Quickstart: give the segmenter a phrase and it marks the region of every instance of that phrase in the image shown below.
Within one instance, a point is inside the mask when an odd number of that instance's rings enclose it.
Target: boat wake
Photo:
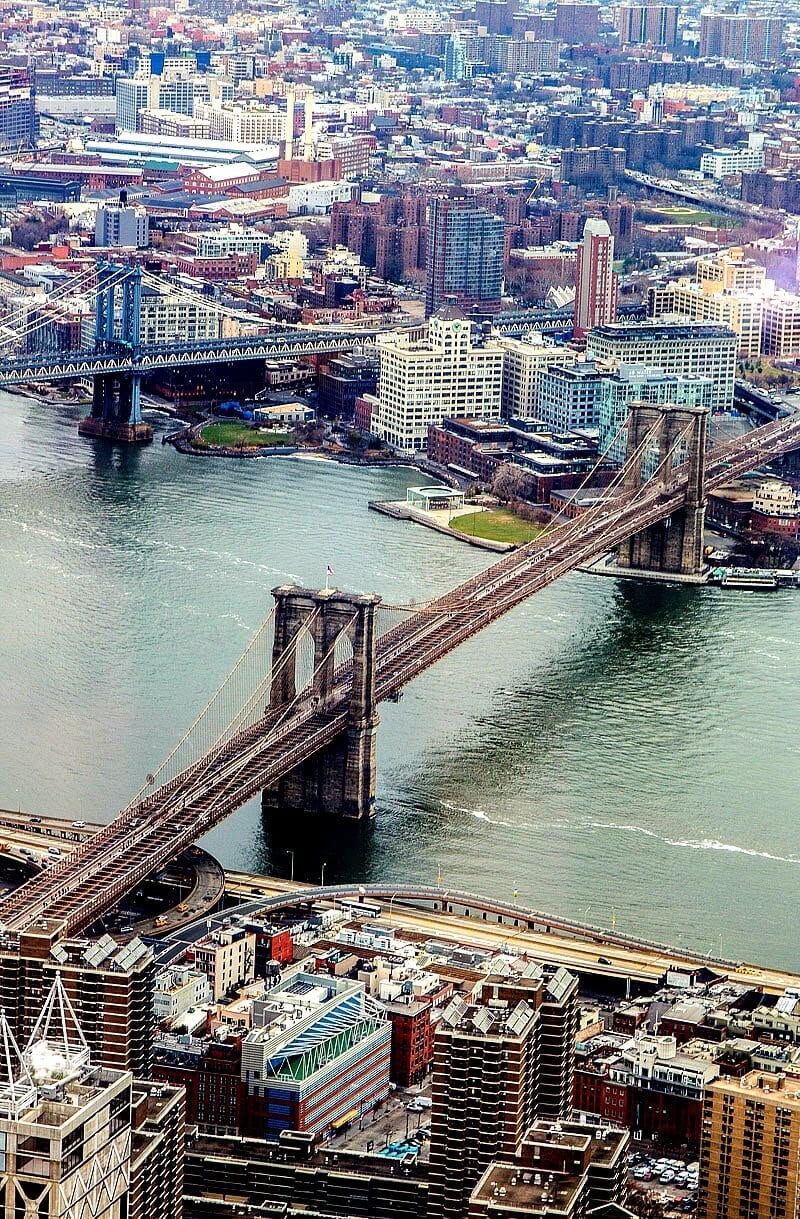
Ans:
[[[795,865],[800,864],[800,857],[786,856],[707,838],[701,839],[671,839],[645,827],[634,824],[592,821],[588,824],[591,829],[609,830],[626,833],[632,833],[655,839],[671,847],[682,849],[727,852]]]

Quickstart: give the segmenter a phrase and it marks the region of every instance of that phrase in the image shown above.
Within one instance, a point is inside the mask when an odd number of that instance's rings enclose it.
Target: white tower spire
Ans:
[[[79,1074],[90,1062],[90,1050],[71,1002],[65,990],[60,972],[57,972],[50,990],[24,1051],[24,1061],[35,1083],[54,1083]]]
[[[37,1090],[9,1024],[4,1009],[0,1009],[0,1115],[13,1119],[17,1119],[34,1105],[37,1099]]]

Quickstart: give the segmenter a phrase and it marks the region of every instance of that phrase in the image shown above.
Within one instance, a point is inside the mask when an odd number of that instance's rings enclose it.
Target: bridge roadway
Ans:
[[[203,364],[237,362],[260,359],[293,360],[316,355],[344,352],[373,343],[376,330],[281,330],[270,334],[229,339],[217,339],[194,343],[147,345],[134,352],[121,349],[105,352],[94,348],[56,353],[34,353],[0,360],[0,384],[8,385],[42,381],[48,382],[101,375],[125,373],[143,376],[164,369],[175,369]]]
[[[310,699],[295,703],[286,711],[272,709],[254,726],[241,732],[120,815],[66,860],[0,901],[0,925],[14,933],[46,920],[53,935],[72,934],[87,927],[127,892],[243,804],[330,743],[347,728],[351,667],[344,664],[335,674],[332,694],[320,708]],[[598,512],[565,524],[513,552],[432,603],[378,639],[376,662],[376,695],[379,702],[397,695],[405,685],[459,645],[540,590],[642,529],[681,510],[688,478],[680,466],[667,485],[657,484],[623,494]],[[800,445],[800,416],[766,425],[710,451],[705,486],[710,490]]]
[[[193,845],[177,860],[179,875],[169,874],[159,877],[169,887],[181,889],[181,899],[174,908],[161,910],[154,916],[137,920],[113,931],[115,939],[122,943],[136,935],[152,935],[178,929],[220,908],[225,892],[225,874],[219,862],[206,851]],[[54,861],[48,850],[55,846],[65,857],[103,828],[95,823],[70,823],[62,818],[31,814],[17,810],[0,809],[0,859],[12,861],[30,870],[48,869]],[[188,885],[181,881],[184,870],[192,877]]]

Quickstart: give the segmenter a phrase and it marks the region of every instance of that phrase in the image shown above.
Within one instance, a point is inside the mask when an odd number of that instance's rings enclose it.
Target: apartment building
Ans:
[[[726,1077],[712,1083],[705,1095],[700,1163],[698,1215],[703,1219],[792,1219],[797,1213],[797,1200],[800,1195],[800,1078],[751,1071],[740,1078]]]
[[[753,500],[750,522],[753,529],[762,532],[780,533],[790,537],[796,538],[800,532],[800,496],[792,485],[777,479],[769,479],[759,485]]]
[[[432,198],[428,206],[425,310],[427,318],[444,305],[452,302],[466,309],[481,305],[485,308],[499,308],[503,273],[504,221],[479,205],[471,197],[455,197],[446,199]]]
[[[256,933],[240,927],[221,927],[196,942],[193,949],[195,968],[207,977],[213,998],[220,999],[230,990],[254,980]]]
[[[241,255],[255,254],[259,262],[263,262],[283,234],[276,234],[269,236],[259,229],[232,224],[206,231],[190,232],[182,232],[179,237],[181,247],[204,259],[224,257],[232,254]],[[307,239],[302,235],[305,242],[305,248],[307,253]],[[290,237],[298,235],[290,233]]]
[[[567,1116],[572,1102],[572,1076],[577,1004],[577,980],[562,968],[546,979],[540,967],[533,965],[517,977],[490,976],[477,983],[469,1000],[455,997],[438,1022],[434,1043],[428,1213],[431,1219],[462,1219],[467,1213],[473,1188],[493,1160],[513,1159],[523,1144],[525,1133],[545,1106],[553,1116]],[[542,1012],[546,1003],[552,1006],[549,1013]]]
[[[161,972],[154,980],[154,1016],[157,1021],[174,1020],[190,1009],[211,1000],[211,992],[208,975],[204,972],[185,965],[175,965]]]
[[[627,3],[614,8],[614,22],[622,44],[670,48],[676,45],[678,34],[678,19],[679,7],[677,3]]]
[[[588,1214],[622,1214],[627,1192],[627,1154],[630,1144],[629,1132],[598,1123],[555,1122],[539,1118],[526,1133],[518,1155],[511,1161],[494,1161],[485,1171],[472,1192],[467,1219],[554,1219],[581,1219]]]
[[[739,338],[736,332],[728,326],[703,323],[687,324],[667,322],[649,321],[644,323],[618,323],[594,328],[587,338],[587,358],[602,361],[616,367],[627,364],[640,365],[679,375],[691,374],[711,380],[713,384],[712,409],[728,409],[732,405]]]
[[[121,199],[118,203],[101,204],[97,209],[95,220],[95,245],[102,247],[146,248],[149,243],[149,219],[145,208],[126,205]]]
[[[128,1212],[129,1219],[182,1219],[184,1195],[184,1165],[186,1142],[185,1094],[182,1088],[134,1079],[131,1101],[131,1149]]]
[[[39,121],[35,101],[35,93],[29,71],[22,67],[5,66],[0,69],[0,150],[16,152],[21,148],[35,148],[39,132]]]
[[[775,357],[800,356],[800,296],[785,292],[777,291],[764,299],[762,339],[762,350],[764,354]]]
[[[601,218],[590,217],[586,220],[581,241],[578,245],[575,278],[574,337],[581,340],[593,326],[615,321],[617,308],[618,277],[613,270],[614,254],[614,239],[607,221]]]
[[[773,61],[779,57],[783,39],[784,23],[781,17],[740,13],[713,12],[709,10],[701,14],[700,49],[700,58],[715,57],[753,63]]]
[[[392,334],[378,341],[380,363],[377,398],[374,404],[371,427],[373,433],[395,449],[412,453],[426,448],[429,427],[452,415],[482,419],[500,418],[503,377],[503,349],[497,341],[474,341],[471,325],[458,310],[444,309],[425,326],[410,332]]]
[[[56,940],[57,930],[41,928],[20,936],[19,942],[0,939],[0,1006],[5,1010],[13,1033],[19,1041],[27,1040],[57,973],[73,1006],[94,1059],[106,1067],[146,1076],[149,1072],[153,1031],[153,978],[155,967],[152,949],[136,937],[122,946],[107,934],[95,942],[83,939]]]

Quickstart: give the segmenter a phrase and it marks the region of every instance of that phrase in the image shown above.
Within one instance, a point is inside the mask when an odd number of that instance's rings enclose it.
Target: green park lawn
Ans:
[[[287,445],[291,444],[291,437],[286,432],[265,432],[251,429],[240,421],[219,421],[207,424],[193,442],[196,447],[222,446],[232,448],[255,448]]]
[[[647,222],[678,225],[707,224],[713,220],[713,213],[696,208],[676,206],[672,207],[652,207],[645,204],[640,209],[641,218]]]
[[[508,510],[499,509],[467,513],[451,519],[449,523],[451,528],[463,534],[501,542],[520,544],[531,542],[542,529],[533,523],[522,519]]]

